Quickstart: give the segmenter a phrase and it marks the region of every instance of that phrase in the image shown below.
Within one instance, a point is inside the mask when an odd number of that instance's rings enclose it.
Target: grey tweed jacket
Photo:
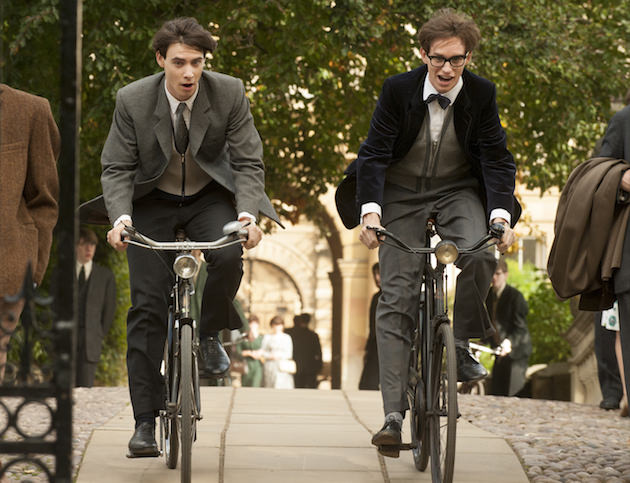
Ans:
[[[204,70],[199,82],[199,91],[191,113],[189,140],[190,153],[199,166],[217,182],[234,194],[237,213],[245,211],[255,215],[261,213],[279,223],[279,219],[264,190],[264,167],[262,159],[262,142],[254,124],[242,81],[230,76]],[[131,83],[118,91],[112,125],[101,156],[103,197],[110,223],[123,214],[132,214],[132,202],[151,191],[166,168],[172,152],[173,133],[168,101],[164,89],[165,76],[162,72]]]

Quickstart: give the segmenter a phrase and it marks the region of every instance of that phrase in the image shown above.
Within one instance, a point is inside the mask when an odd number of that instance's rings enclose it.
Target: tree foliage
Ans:
[[[219,38],[219,47],[208,67],[242,78],[246,85],[257,127],[263,137],[268,191],[282,215],[295,221],[301,212],[315,219],[320,208],[318,196],[341,179],[347,152],[356,152],[365,135],[384,78],[420,65],[414,33],[439,7],[454,7],[474,17],[483,35],[481,46],[474,54],[470,70],[496,82],[501,118],[508,134],[508,145],[517,160],[519,178],[530,187],[562,186],[572,168],[587,157],[611,115],[611,101],[622,96],[628,87],[628,32],[630,28],[630,0],[571,0],[553,3],[546,0],[478,0],[467,2],[434,0],[212,0],[204,2],[153,0],[84,0],[83,13],[81,161],[81,201],[100,193],[100,153],[110,125],[117,88],[159,70],[149,46],[153,33],[165,20],[178,16],[194,16]],[[2,3],[0,79],[7,84],[48,97],[57,113],[59,101],[59,0],[27,0]]]
[[[192,14],[219,38],[219,48],[209,63],[213,69],[245,79],[256,123],[264,140],[268,190],[283,213],[292,218],[303,212],[311,214],[319,196],[342,177],[346,150],[355,152],[365,136],[382,81],[388,76],[420,65],[414,33],[438,7],[452,6],[474,17],[484,37],[469,69],[496,82],[502,120],[509,135],[509,146],[517,158],[520,178],[531,187],[562,186],[570,170],[589,153],[611,114],[611,100],[621,97],[628,86],[627,32],[630,26],[630,2],[609,0],[550,2],[543,0],[480,0],[465,2],[379,0],[237,1],[185,2],[114,0],[90,0],[83,7],[83,111],[81,138],[81,200],[99,193],[100,153],[110,123],[116,89],[131,81],[158,70],[149,46],[152,35],[165,19]],[[57,0],[32,0],[5,5],[2,34],[2,77],[8,83],[43,95],[58,104],[59,36]]]

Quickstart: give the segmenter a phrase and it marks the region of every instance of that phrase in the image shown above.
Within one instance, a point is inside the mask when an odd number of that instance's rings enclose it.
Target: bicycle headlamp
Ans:
[[[189,254],[181,254],[174,260],[173,268],[176,274],[180,277],[184,279],[188,279],[193,277],[196,273],[198,268],[199,263],[193,255]]]
[[[447,240],[442,240],[436,245],[435,254],[436,257],[439,262],[445,265],[453,263],[457,259],[458,255],[458,251],[457,247],[453,241]]]

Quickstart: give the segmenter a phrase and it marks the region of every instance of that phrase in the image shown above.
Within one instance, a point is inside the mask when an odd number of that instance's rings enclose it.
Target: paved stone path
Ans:
[[[461,395],[459,399],[462,418],[476,426],[505,439],[517,454],[530,480],[537,483],[556,482],[630,482],[630,418],[620,418],[617,411],[605,411],[593,406],[564,402],[482,396]],[[73,461],[76,476],[84,453],[94,430],[102,426],[129,405],[128,389],[124,387],[109,388],[75,389],[74,396],[76,403],[74,413],[75,428]],[[32,426],[38,425],[38,417],[30,417]],[[46,481],[32,474],[28,474],[33,481]],[[12,474],[9,481],[20,481],[18,475]],[[501,481],[499,476],[491,481]]]

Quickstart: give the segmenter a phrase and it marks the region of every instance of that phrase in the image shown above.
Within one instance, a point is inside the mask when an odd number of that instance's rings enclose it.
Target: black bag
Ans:
[[[356,200],[356,194],[357,182],[356,171],[353,171],[344,178],[337,188],[335,195],[335,201],[338,213],[344,225],[347,229],[352,229],[358,225],[359,223],[360,214]]]

